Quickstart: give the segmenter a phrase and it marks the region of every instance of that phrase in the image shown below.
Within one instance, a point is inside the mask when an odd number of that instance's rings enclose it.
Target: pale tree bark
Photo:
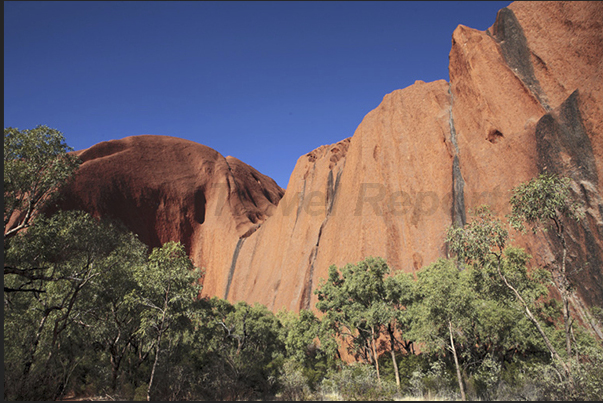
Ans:
[[[379,382],[380,382],[380,373],[378,359],[377,350],[376,352],[375,337],[374,326],[371,326],[371,347],[374,360],[377,373],[377,377]]]
[[[570,386],[573,390],[573,381],[569,367],[561,358],[537,320],[530,310],[527,303],[516,289],[510,284],[502,273],[501,269],[500,256],[499,257],[499,263],[497,268],[499,276],[502,280],[507,288],[508,288],[513,292],[524,308],[526,317],[534,324],[544,341],[546,346],[550,353],[552,358],[560,363],[570,383]]]
[[[166,318],[166,314],[168,307],[169,294],[170,290],[170,286],[168,283],[168,287],[165,294],[164,307],[163,307],[161,320],[158,329],[158,337],[156,347],[156,352],[149,382],[147,389],[147,401],[150,401],[150,393],[152,386],[154,378],[159,356],[161,350],[160,346],[161,344],[162,336],[165,330],[164,326]]]
[[[448,324],[451,348],[453,355],[455,363],[457,375],[458,383],[460,388],[461,396],[461,400],[465,401],[466,399],[464,387],[462,380],[462,378],[458,359],[454,342],[452,331],[452,324],[450,320]]]
[[[388,323],[388,331],[390,338],[390,348],[393,365],[395,374],[396,383],[398,391],[400,391],[400,380],[399,371],[395,354],[395,342],[394,333],[391,324],[392,323]]]

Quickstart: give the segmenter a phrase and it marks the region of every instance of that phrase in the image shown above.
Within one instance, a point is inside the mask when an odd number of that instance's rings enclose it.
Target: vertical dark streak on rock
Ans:
[[[317,241],[309,256],[309,267],[306,275],[306,279],[300,302],[300,309],[310,310],[310,304],[313,287],[313,280],[314,268],[319,245],[323,229],[325,225],[327,220],[325,219],[321,225],[318,234]]]
[[[551,112],[551,108],[548,103],[548,99],[535,75],[533,66],[531,60],[531,53],[522,27],[513,11],[508,8],[503,8],[498,12],[491,35],[498,44],[500,48],[502,55],[507,65],[516,75],[547,112]]]
[[[586,217],[579,222],[564,219],[568,252],[567,268],[570,279],[576,286],[581,297],[588,306],[600,305],[603,300],[603,281],[600,268],[603,267],[602,231],[598,224],[603,216],[603,200],[598,190],[599,179],[593,150],[590,138],[585,128],[579,108],[579,94],[577,89],[562,103],[556,111],[543,115],[536,125],[535,132],[538,161],[537,165],[540,173],[550,173],[570,178],[574,184],[573,189],[580,189],[573,195],[587,206]],[[561,242],[554,231],[548,231],[546,236],[550,249],[559,261],[562,248]]]
[[[229,292],[236,265],[240,250],[246,238],[241,237],[238,241],[234,251],[232,260],[231,265],[229,271],[224,297],[224,299],[227,299],[228,297]]]
[[[335,180],[333,180],[333,172],[331,169],[328,174],[327,183],[326,210],[326,216],[321,225],[318,234],[316,243],[310,254],[308,262],[309,265],[299,307],[302,309],[310,310],[310,304],[313,288],[313,280],[315,263],[319,245],[323,230],[333,209],[342,172],[343,172],[343,166],[339,171]]]
[[[331,169],[329,172],[327,184],[326,207],[326,212],[327,216],[331,214],[334,204],[335,200],[335,196],[339,185],[342,172],[342,170],[339,171],[336,178],[334,183],[333,176],[333,172]]]
[[[306,180],[304,177],[303,188],[301,194],[299,194],[299,198],[298,202],[299,204],[296,213],[296,218],[294,224],[294,230],[298,220],[299,216],[303,207],[303,203],[305,194],[306,186]],[[292,233],[294,232],[293,230]]]
[[[464,197],[464,185],[465,183],[461,172],[459,156],[459,150],[453,116],[453,94],[449,85],[450,102],[449,121],[451,142],[454,147],[454,152],[452,170],[452,222],[454,226],[461,227],[465,225],[466,221],[466,215]]]
[[[595,159],[590,139],[584,126],[578,104],[579,93],[576,89],[559,107],[558,116],[551,113],[544,114],[536,125],[536,136],[538,156],[538,167],[541,172],[547,171],[555,174],[567,176],[578,182],[585,180],[592,183],[596,186],[598,182],[598,176]],[[563,162],[562,154],[569,157],[569,162]]]

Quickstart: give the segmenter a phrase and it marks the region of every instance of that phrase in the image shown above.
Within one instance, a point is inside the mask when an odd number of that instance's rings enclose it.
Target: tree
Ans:
[[[413,320],[409,312],[409,307],[415,302],[417,297],[416,283],[414,275],[400,271],[393,276],[385,278],[386,301],[388,301],[388,307],[391,318],[387,324],[387,330],[390,340],[390,351],[394,368],[398,389],[400,389],[400,375],[395,357],[395,345],[400,344],[408,354],[413,352],[413,340],[409,339],[407,332],[410,328]],[[397,329],[405,340],[398,341],[395,335]]]
[[[320,319],[310,310],[301,309],[297,314],[291,311],[283,310],[278,312],[277,317],[280,321],[283,327],[283,336],[285,349],[287,358],[299,365],[311,388],[314,388],[317,382],[326,375],[326,371],[334,364],[338,346],[335,339],[325,332]]]
[[[468,338],[467,333],[476,315],[476,311],[473,304],[475,297],[467,279],[467,272],[459,271],[453,261],[441,259],[417,273],[417,292],[419,296],[415,302],[410,307],[414,321],[409,332],[413,339],[423,342],[430,349],[436,349],[444,348],[452,354],[462,401],[466,399],[465,390],[460,368],[458,346]]]
[[[150,256],[148,264],[135,268],[134,276],[140,288],[131,294],[131,298],[139,303],[144,309],[141,316],[141,326],[139,331],[142,336],[150,339],[155,355],[147,390],[147,400],[149,400],[154,378],[162,347],[162,340],[166,334],[181,321],[190,322],[192,305],[199,296],[201,289],[200,283],[201,273],[199,269],[195,268],[186,253],[182,244],[173,241],[165,243],[161,248],[154,248]]]
[[[392,327],[396,317],[394,296],[398,295],[394,289],[396,283],[388,283],[385,278],[390,270],[386,262],[381,258],[369,257],[355,265],[347,264],[341,270],[341,276],[336,266],[330,266],[329,271],[329,276],[327,281],[322,280],[315,291],[318,296],[317,309],[324,313],[323,322],[330,323],[339,335],[345,338],[351,338],[355,352],[362,354],[374,365],[380,380],[380,374],[376,342],[385,327],[389,330],[392,359],[398,387],[400,383],[394,349],[395,342]]]
[[[56,197],[58,189],[70,180],[81,162],[77,156],[67,153],[73,149],[68,147],[61,132],[43,125],[30,130],[20,130],[10,127],[4,129],[4,244],[7,248],[6,241],[22,230],[30,226],[33,219],[42,209],[46,204]]]
[[[488,206],[481,206],[475,212],[474,220],[468,223],[463,227],[450,227],[447,236],[447,241],[452,252],[456,254],[458,259],[477,268],[488,268],[493,265],[503,285],[511,291],[523,308],[525,314],[537,329],[553,359],[557,361],[562,366],[566,376],[571,379],[570,368],[561,358],[530,308],[530,304],[523,296],[518,285],[512,282],[504,271],[504,257],[505,249],[508,238],[508,232],[501,220],[494,217]]]
[[[135,235],[126,231],[125,227],[120,226],[123,231],[116,233],[107,232],[107,236],[118,237],[120,241],[116,252],[107,257],[103,265],[104,269],[102,275],[94,278],[90,286],[85,289],[77,308],[79,314],[76,323],[86,336],[88,345],[100,345],[108,356],[111,370],[110,391],[116,393],[119,379],[124,367],[140,344],[139,333],[141,323],[140,318],[143,307],[127,297],[134,291],[139,293],[140,289],[134,277],[135,267],[140,267],[148,263],[148,247],[141,242]],[[144,355],[134,359],[130,367],[136,367],[147,359]]]
[[[52,363],[62,360],[66,366],[76,364],[60,355],[58,350],[67,344],[63,339],[71,337],[71,331],[81,322],[83,296],[96,280],[110,270],[115,261],[119,261],[123,236],[123,231],[111,222],[100,222],[83,212],[71,211],[58,213],[49,218],[38,217],[35,224],[27,230],[15,235],[11,240],[11,248],[5,251],[5,289],[16,290],[20,292],[5,292],[5,347],[10,355],[10,363],[19,375],[16,381],[24,387],[16,392],[18,396],[27,397],[44,385],[39,382],[29,382],[30,374],[35,371],[36,376],[49,378],[53,374]],[[59,379],[55,391],[41,392],[49,399],[61,394],[65,379]]]
[[[282,325],[276,316],[264,306],[259,304],[250,305],[242,301],[233,305],[226,301],[215,297],[205,302],[209,306],[200,313],[196,332],[200,339],[198,343],[204,347],[204,356],[202,361],[205,367],[206,384],[211,390],[210,397],[214,400],[227,400],[256,399],[273,390],[276,385],[275,381],[284,358],[285,351]]]
[[[570,178],[561,178],[556,175],[545,173],[512,189],[512,195],[510,202],[512,209],[509,220],[513,227],[524,232],[527,228],[523,225],[527,223],[535,234],[539,229],[545,231],[552,226],[562,246],[562,255],[560,267],[552,271],[555,286],[559,291],[562,300],[562,304],[567,354],[570,358],[572,354],[572,319],[570,314],[569,299],[573,291],[566,267],[567,255],[567,246],[564,221],[568,219],[578,221],[584,216],[580,204],[571,195]]]

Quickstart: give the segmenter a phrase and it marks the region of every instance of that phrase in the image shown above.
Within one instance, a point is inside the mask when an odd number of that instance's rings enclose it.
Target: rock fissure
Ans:
[[[228,274],[227,282],[224,295],[224,299],[228,299],[228,296],[230,289],[237,261],[240,251],[246,238],[241,237],[238,241],[234,251],[230,267]]]
[[[302,295],[300,299],[300,304],[299,308],[307,310],[311,309],[310,302],[313,289],[313,284],[314,268],[322,234],[327,219],[326,217],[319,229],[317,241],[310,254],[308,263],[308,267],[306,275],[306,280],[303,288]]]
[[[327,180],[326,213],[326,215],[319,229],[316,243],[311,252],[309,258],[305,284],[300,301],[300,309],[311,309],[310,303],[313,289],[313,285],[314,269],[323,230],[331,214],[337,193],[342,173],[345,166],[345,159],[343,165],[337,174],[337,178],[333,182],[333,170],[330,168]]]
[[[465,225],[466,221],[466,216],[464,196],[464,190],[465,182],[461,170],[459,157],[460,153],[457,138],[456,130],[454,125],[453,110],[453,94],[450,84],[448,90],[450,97],[449,121],[450,135],[450,140],[453,146],[454,152],[452,170],[452,209],[451,213],[452,217],[452,223],[456,226],[461,227]]]

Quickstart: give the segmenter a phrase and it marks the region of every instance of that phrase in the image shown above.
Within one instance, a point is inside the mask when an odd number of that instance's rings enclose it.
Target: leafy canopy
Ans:
[[[524,222],[530,224],[535,233],[539,227],[545,226],[551,222],[548,220],[557,220],[563,216],[578,220],[582,218],[584,214],[580,209],[580,204],[573,200],[571,192],[571,183],[570,179],[566,177],[562,178],[554,174],[544,173],[533,179],[514,188],[510,201],[512,212],[509,217],[510,224],[515,228],[520,230],[525,231]]]
[[[20,130],[10,127],[4,129],[4,212],[5,240],[30,225],[31,221],[44,205],[56,197],[58,188],[67,182],[78,168],[80,161],[78,157],[68,152],[73,150],[66,144],[62,133],[57,130],[42,125],[30,130]],[[20,213],[18,220],[7,228],[12,216]]]

